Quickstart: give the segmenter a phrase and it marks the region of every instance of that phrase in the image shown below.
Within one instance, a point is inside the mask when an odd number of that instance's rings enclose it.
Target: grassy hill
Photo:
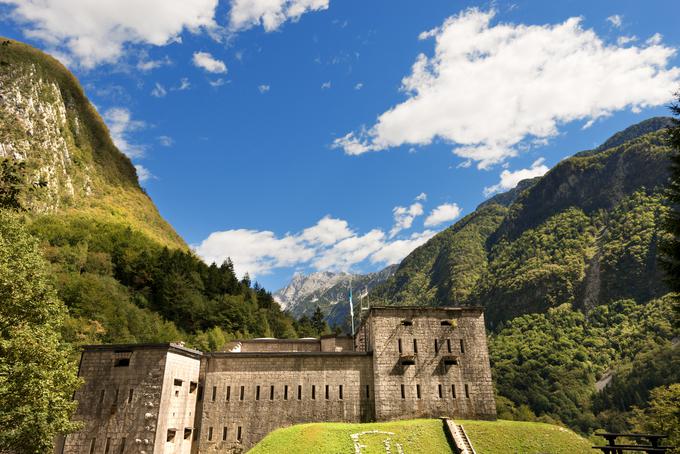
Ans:
[[[390,443],[391,452],[399,452],[396,444],[400,445],[404,453],[413,454],[429,454],[452,453],[441,420],[429,419],[412,420],[380,423],[357,424],[337,423],[319,423],[298,425],[274,431],[254,447],[249,453],[254,454],[271,454],[284,452],[290,454],[328,454],[355,453],[355,446],[352,435],[376,430],[381,433],[366,433],[360,436],[360,444],[366,446],[361,449],[361,454],[385,454],[386,439]],[[592,453],[589,441],[562,427],[541,423],[506,421],[457,421],[463,425],[478,454],[538,454],[542,453],[561,454],[581,454]]]

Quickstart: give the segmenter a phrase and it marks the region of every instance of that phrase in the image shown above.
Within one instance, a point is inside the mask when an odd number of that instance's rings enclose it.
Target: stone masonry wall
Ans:
[[[476,419],[494,419],[496,414],[484,325],[483,313],[480,309],[405,308],[391,308],[387,311],[373,308],[368,319],[370,338],[367,343],[373,346],[373,360],[375,379],[376,419],[380,421],[421,417],[434,417],[445,416]],[[415,364],[403,365],[404,360],[411,360]]]
[[[280,354],[217,353],[206,355],[205,391],[203,396],[199,453],[243,453],[274,429],[300,423],[329,421],[348,422],[362,422],[374,420],[372,357],[365,353],[288,353]]]

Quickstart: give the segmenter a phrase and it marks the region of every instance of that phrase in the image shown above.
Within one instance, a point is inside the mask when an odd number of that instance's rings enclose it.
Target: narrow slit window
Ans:
[[[271,385],[270,390],[270,400],[273,400],[274,398],[274,385]]]
[[[435,353],[436,355],[439,351],[438,341],[436,338],[434,341],[434,347]]]
[[[284,400],[288,400],[288,385],[285,385],[284,388]]]
[[[243,401],[245,396],[244,386],[241,386],[240,389],[240,400]]]
[[[410,320],[402,320],[401,324],[404,326],[412,326],[413,324],[414,323]]]
[[[343,400],[343,385],[339,385],[338,395],[339,399],[339,400]]]
[[[441,400],[442,397],[443,399],[442,386],[440,383],[438,386],[438,396]]]
[[[298,385],[297,399],[300,400],[302,399],[302,385]]]
[[[114,403],[115,404],[119,403],[118,402],[119,396],[119,388],[116,388],[115,392]]]
[[[456,389],[455,384],[452,384],[451,387],[452,397],[454,400],[457,396],[456,395]]]
[[[108,437],[107,438],[105,446],[104,454],[109,454],[110,449],[111,439],[112,438]]]
[[[225,425],[223,428],[222,440],[225,441],[227,440],[228,433],[228,429]]]
[[[226,401],[230,401],[230,394],[231,386],[227,386],[226,391]]]
[[[208,441],[212,441],[213,435],[213,427],[209,427],[208,430]]]
[[[242,427],[240,426],[238,426],[237,431],[237,440],[240,441],[241,441],[242,437]]]
[[[312,400],[315,400],[316,395],[315,391],[317,386],[313,385],[312,384],[311,395]]]
[[[460,350],[461,354],[463,354],[465,353],[465,349],[464,340],[462,339],[460,339]]]
[[[212,391],[212,395],[211,400],[214,402],[216,399],[217,391],[217,387],[215,386],[213,386]]]
[[[447,339],[447,349],[448,353],[451,353],[452,352],[451,345],[451,340],[449,339]]]
[[[405,385],[403,384],[401,384],[401,399],[405,399]]]
[[[413,339],[413,351],[414,353],[418,353],[418,350],[417,339]]]
[[[255,399],[258,400],[260,399],[260,385],[257,385],[256,388],[256,394]]]
[[[450,326],[448,327],[452,326],[452,325],[451,321],[447,320],[445,320],[441,322],[441,326]]]
[[[89,452],[90,454],[94,454],[96,442],[96,438],[92,438],[91,440]]]
[[[129,389],[128,399],[128,403],[132,403],[134,394],[134,389],[132,388]]]
[[[126,437],[124,437],[121,439],[120,450],[120,454],[123,454],[125,449],[126,441]]]
[[[469,391],[469,385],[467,384],[464,385],[465,389],[465,396],[466,398],[470,398]]]
[[[100,400],[99,402],[100,404],[104,402],[105,396],[105,389],[102,389],[100,395]]]
[[[416,393],[417,399],[421,399],[421,389],[419,384],[417,384],[416,387]]]
[[[370,385],[366,385],[366,398],[369,399],[370,397]]]
[[[327,401],[330,397],[330,387],[329,385],[325,385],[325,398]]]
[[[400,339],[398,339],[398,352],[401,354],[403,350],[402,349],[402,340]]]

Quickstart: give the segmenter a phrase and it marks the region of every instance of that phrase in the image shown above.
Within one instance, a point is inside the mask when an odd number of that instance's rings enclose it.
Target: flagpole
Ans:
[[[352,290],[352,276],[350,273],[349,288],[349,302],[350,308],[351,322],[352,336],[354,336],[354,315],[353,311]]]

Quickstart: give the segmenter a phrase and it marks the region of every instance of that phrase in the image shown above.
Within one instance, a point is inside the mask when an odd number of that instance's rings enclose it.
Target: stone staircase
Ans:
[[[457,454],[476,454],[476,453],[462,425],[456,423],[452,419],[444,418],[445,427],[451,439],[454,443],[454,449]]]

